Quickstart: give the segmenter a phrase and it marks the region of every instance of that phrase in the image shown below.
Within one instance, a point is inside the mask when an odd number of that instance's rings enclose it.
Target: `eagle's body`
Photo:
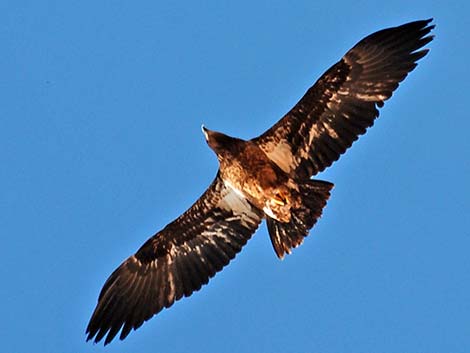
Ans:
[[[109,343],[121,330],[120,339],[124,339],[132,329],[136,329],[158,312],[171,306],[175,301],[196,291],[233,259],[251,237],[264,218],[277,257],[282,258],[302,242],[321,215],[334,184],[310,178],[331,165],[372,125],[384,103],[416,64],[429,51],[421,48],[432,40],[430,20],[413,22],[374,33],[360,41],[323,75],[285,116],[259,137],[246,141],[202,128],[207,142],[219,159],[219,170],[213,182],[206,191],[187,211],[145,242],[137,252],[122,263],[107,280],[99,296],[98,303],[87,328],[88,340],[94,338],[96,343],[106,336],[105,344]]]
[[[226,186],[230,188],[238,195],[245,198],[252,204],[276,220],[283,222],[289,222],[291,218],[291,208],[298,208],[301,201],[295,181],[269,158],[263,150],[253,140],[246,141],[217,132],[211,131],[203,127],[203,131],[206,137],[208,144],[216,153],[220,166],[220,177]]]

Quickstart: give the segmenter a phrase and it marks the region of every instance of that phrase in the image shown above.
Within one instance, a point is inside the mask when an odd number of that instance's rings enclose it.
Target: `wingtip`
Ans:
[[[89,325],[86,329],[85,334],[87,336],[86,338],[86,342],[89,342],[93,337],[90,332],[90,330]]]
[[[429,24],[435,19],[431,17],[431,18],[424,19],[422,20],[418,20],[411,22],[411,23],[415,22],[414,23],[420,24],[424,27],[429,25]]]
[[[112,341],[114,337],[111,337],[110,339],[109,335],[109,333],[104,342],[104,346],[106,346]]]
[[[436,28],[436,24],[432,23],[434,20],[434,18],[429,18],[420,22],[423,22],[422,29],[427,31],[427,33],[428,33]],[[434,37],[434,35],[432,35],[428,37]]]
[[[88,334],[86,338],[86,341],[87,343],[91,341],[94,345],[95,344],[99,342],[95,339],[94,341],[94,335]]]

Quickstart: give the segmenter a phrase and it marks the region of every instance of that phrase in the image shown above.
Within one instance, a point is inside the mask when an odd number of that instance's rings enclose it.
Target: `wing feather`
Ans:
[[[325,72],[322,76],[290,111],[270,129],[260,136],[254,139],[268,156],[283,170],[299,178],[308,178],[322,171],[336,161],[368,127],[372,126],[379,113],[378,108],[383,106],[385,100],[389,99],[399,84],[416,66],[416,62],[427,54],[427,49],[418,50],[432,40],[433,36],[429,35],[434,26],[429,24],[433,19],[413,22],[404,25],[379,31],[363,39],[345,54],[342,59]]]
[[[182,215],[148,240],[137,252],[122,263],[111,275],[106,282],[99,296],[98,302],[87,329],[87,340],[94,339],[96,343],[106,336],[105,344],[109,343],[121,330],[120,339],[124,339],[132,329],[136,329],[158,312],[171,306],[175,301],[196,291],[233,259],[251,237],[261,222],[263,214],[225,185],[218,175],[212,184],[196,203]]]

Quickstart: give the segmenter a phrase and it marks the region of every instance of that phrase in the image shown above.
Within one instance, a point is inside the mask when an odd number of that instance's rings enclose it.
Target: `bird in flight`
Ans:
[[[248,241],[264,218],[276,256],[281,259],[293,249],[301,244],[322,213],[334,184],[310,178],[331,165],[374,123],[384,102],[427,53],[429,49],[420,49],[434,39],[430,33],[434,26],[429,18],[378,31],[362,39],[336,63],[326,71],[285,116],[263,134],[250,140],[243,140],[201,127],[207,143],[217,156],[220,167],[213,182],[199,199],[184,213],[146,241],[135,254],[126,259],[108,278],[99,295],[98,302],[86,330],[88,340],[100,341],[106,336],[104,344],[108,344],[119,332],[121,340],[164,308],[169,308],[176,301],[197,291],[229,263]]]

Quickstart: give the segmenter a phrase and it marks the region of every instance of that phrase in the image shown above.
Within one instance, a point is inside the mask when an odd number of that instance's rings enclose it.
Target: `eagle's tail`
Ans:
[[[312,180],[299,183],[299,191],[302,201],[301,207],[295,209],[291,209],[291,218],[290,222],[286,223],[278,221],[270,217],[267,217],[267,225],[272,244],[278,257],[282,260],[286,253],[291,254],[291,249],[298,246],[303,242],[303,238],[307,236],[310,230],[314,225],[319,217],[320,217],[330,195],[330,191],[334,185],[326,181]]]

